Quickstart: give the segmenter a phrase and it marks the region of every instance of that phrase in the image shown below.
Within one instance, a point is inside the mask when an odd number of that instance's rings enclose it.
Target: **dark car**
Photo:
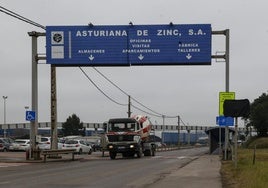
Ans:
[[[0,138],[0,151],[3,151],[4,152],[9,150],[9,147],[11,143],[8,142],[6,138]]]
[[[91,146],[94,152],[97,151],[101,151],[101,149],[102,149],[100,144],[96,141],[97,142],[87,141]]]

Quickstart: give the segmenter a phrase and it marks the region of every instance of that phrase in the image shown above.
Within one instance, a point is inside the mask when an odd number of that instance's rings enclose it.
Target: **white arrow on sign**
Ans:
[[[188,53],[186,57],[187,59],[191,59],[192,58],[191,54]]]
[[[141,60],[145,59],[143,58],[145,57],[141,54],[137,57]]]
[[[92,54],[88,57],[90,61],[94,60],[94,56]]]

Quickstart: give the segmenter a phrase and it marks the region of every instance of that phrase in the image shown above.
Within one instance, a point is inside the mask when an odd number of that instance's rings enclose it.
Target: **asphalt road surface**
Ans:
[[[208,148],[202,147],[203,148],[185,149],[156,153],[156,156],[152,157],[132,158],[122,158],[119,156],[114,160],[112,160],[108,157],[101,157],[100,153],[98,157],[85,157],[84,159],[73,161],[65,161],[55,162],[22,164],[7,166],[4,168],[0,168],[0,187],[9,188],[7,187],[36,188],[41,188],[45,187],[54,188],[82,187],[99,188],[131,188],[152,187],[173,171],[174,171],[189,163],[208,151]]]

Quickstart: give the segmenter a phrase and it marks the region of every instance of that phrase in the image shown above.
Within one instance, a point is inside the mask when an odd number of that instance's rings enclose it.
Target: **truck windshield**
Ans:
[[[121,132],[135,131],[135,123],[111,123],[109,127],[110,131]]]

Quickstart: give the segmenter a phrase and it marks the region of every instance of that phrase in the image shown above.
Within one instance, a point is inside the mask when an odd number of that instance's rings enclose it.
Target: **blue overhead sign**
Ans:
[[[199,24],[179,25],[171,24],[169,25],[133,25],[111,26],[46,26],[46,55],[47,63],[62,66],[74,66],[78,65],[91,66],[112,66],[149,65],[211,65],[211,24]]]

